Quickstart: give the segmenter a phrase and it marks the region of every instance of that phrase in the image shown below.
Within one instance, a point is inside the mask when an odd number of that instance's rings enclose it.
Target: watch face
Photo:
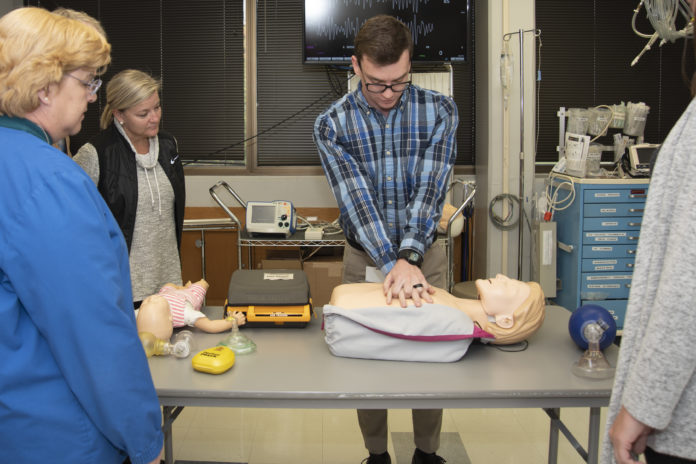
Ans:
[[[398,258],[405,259],[409,264],[419,266],[421,265],[423,259],[419,253],[413,250],[403,250],[399,252]]]

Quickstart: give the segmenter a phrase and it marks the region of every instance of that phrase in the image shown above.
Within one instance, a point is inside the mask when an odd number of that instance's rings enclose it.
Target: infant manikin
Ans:
[[[242,312],[234,312],[227,319],[211,320],[200,311],[209,285],[204,279],[194,283],[188,282],[184,287],[169,283],[164,285],[156,295],[152,295],[143,300],[136,318],[138,332],[149,332],[162,340],[169,340],[175,327],[192,326],[209,333],[218,333],[230,330],[236,325],[243,325],[247,320]]]

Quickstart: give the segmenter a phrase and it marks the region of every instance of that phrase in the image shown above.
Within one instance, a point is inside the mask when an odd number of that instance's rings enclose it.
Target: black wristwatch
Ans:
[[[415,250],[407,249],[403,249],[398,252],[398,259],[405,259],[409,264],[414,265],[419,267],[422,265],[423,259],[422,255]]]

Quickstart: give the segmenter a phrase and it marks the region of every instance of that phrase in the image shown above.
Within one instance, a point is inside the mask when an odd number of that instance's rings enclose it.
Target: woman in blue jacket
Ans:
[[[133,464],[158,462],[162,452],[161,412],[144,352],[137,335],[132,306],[127,249],[119,227],[91,179],[72,160],[50,145],[55,141],[79,132],[88,103],[95,101],[101,81],[97,76],[110,61],[110,44],[93,26],[37,8],[18,8],[0,19],[0,321],[0,463],[121,463],[128,456]]]

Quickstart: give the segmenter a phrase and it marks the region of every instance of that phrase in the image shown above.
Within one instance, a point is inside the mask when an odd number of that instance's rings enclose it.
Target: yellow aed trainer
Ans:
[[[233,273],[230,281],[225,308],[228,314],[234,311],[239,311],[245,314],[247,321],[246,326],[269,326],[304,327],[311,320],[312,306],[308,281],[306,274],[300,270],[278,269],[260,270],[238,270]]]
[[[206,349],[195,355],[192,359],[192,365],[195,370],[212,374],[219,374],[228,370],[234,365],[235,359],[235,353],[229,348],[225,346],[214,346],[216,347]]]

